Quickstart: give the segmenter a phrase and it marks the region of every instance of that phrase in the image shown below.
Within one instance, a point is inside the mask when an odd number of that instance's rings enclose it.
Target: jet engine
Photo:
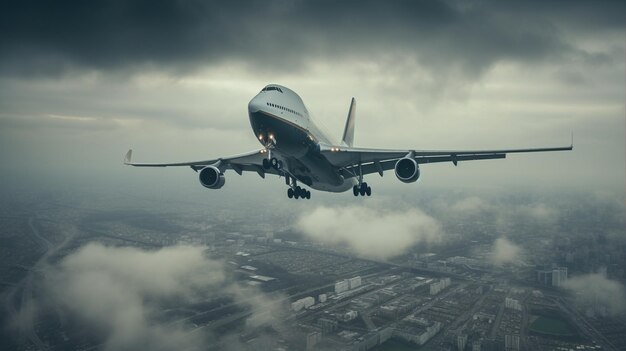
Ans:
[[[215,166],[208,166],[199,171],[199,179],[201,184],[205,187],[211,189],[219,189],[224,186],[225,182],[225,178],[223,173]]]
[[[413,158],[407,157],[400,159],[396,162],[395,167],[395,174],[399,180],[405,183],[410,183],[414,182],[418,179],[420,175],[419,166]]]

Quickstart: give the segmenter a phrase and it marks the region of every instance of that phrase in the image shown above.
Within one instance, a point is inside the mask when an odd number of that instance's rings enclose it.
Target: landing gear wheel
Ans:
[[[356,185],[354,185],[353,188],[353,193],[355,197],[359,195],[359,187]]]
[[[288,199],[289,197],[290,199],[294,197],[294,190],[291,188],[289,188],[287,192]]]
[[[368,186],[366,190],[366,194],[367,196],[371,196],[371,187]]]
[[[277,170],[281,170],[283,167],[283,162],[281,160],[277,160],[275,168]]]
[[[277,168],[278,162],[279,162],[277,158],[272,157],[269,162],[270,162],[270,164],[273,168]]]
[[[270,166],[270,161],[267,159],[263,159],[262,163],[263,167],[265,170],[269,169],[271,165]]]
[[[307,190],[306,192],[306,196],[305,196],[307,200],[311,198],[311,192]]]
[[[365,196],[365,195],[367,191],[368,187],[367,183],[363,182],[360,186],[359,193],[361,196]]]

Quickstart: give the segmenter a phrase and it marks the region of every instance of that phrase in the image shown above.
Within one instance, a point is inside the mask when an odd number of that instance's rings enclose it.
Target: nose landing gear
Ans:
[[[263,159],[262,163],[263,167],[266,170],[270,170],[268,169],[272,168],[276,170],[282,170],[283,168],[283,161],[276,159],[278,158],[273,157],[269,159]]]
[[[279,171],[283,169],[283,162],[275,157],[272,156],[272,152],[275,147],[277,142],[273,134],[269,134],[267,137],[267,142],[265,143],[265,147],[267,151],[267,158],[263,159],[262,165],[265,170],[270,170],[268,169],[272,168],[276,170]],[[259,135],[259,140],[263,141],[263,134]]]

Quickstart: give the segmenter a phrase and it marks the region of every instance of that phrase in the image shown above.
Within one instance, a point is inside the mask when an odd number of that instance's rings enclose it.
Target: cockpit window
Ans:
[[[274,91],[272,90],[279,91],[281,93],[283,93],[282,89],[278,87],[271,86],[267,86],[269,87],[266,87],[261,90],[262,92],[265,91]]]

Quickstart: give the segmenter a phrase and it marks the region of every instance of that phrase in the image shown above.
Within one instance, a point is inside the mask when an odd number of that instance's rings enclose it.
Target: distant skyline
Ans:
[[[39,1],[34,4],[15,2],[0,5],[0,101],[0,172],[19,182],[41,174],[60,179],[113,179],[135,183],[174,179],[197,186],[197,191],[213,192],[201,188],[193,171],[168,169],[146,172],[121,166],[123,153],[132,146],[137,161],[185,161],[238,153],[260,147],[250,129],[246,107],[249,100],[267,83],[280,83],[298,92],[317,122],[338,138],[343,126],[351,96],[357,98],[356,146],[427,149],[557,146],[569,144],[572,130],[575,138],[574,152],[510,156],[505,160],[480,161],[458,165],[424,165],[418,184],[400,184],[392,174],[370,177],[380,194],[388,187],[407,189],[424,186],[506,188],[587,189],[613,192],[623,197],[626,179],[625,4],[614,1],[553,1],[549,2],[445,1],[280,1],[258,2],[235,1],[225,4],[203,1]],[[246,175],[248,182],[229,171],[223,191],[241,194],[237,187],[268,187],[264,194],[283,198],[282,181]],[[160,187],[180,186],[163,182]]]

